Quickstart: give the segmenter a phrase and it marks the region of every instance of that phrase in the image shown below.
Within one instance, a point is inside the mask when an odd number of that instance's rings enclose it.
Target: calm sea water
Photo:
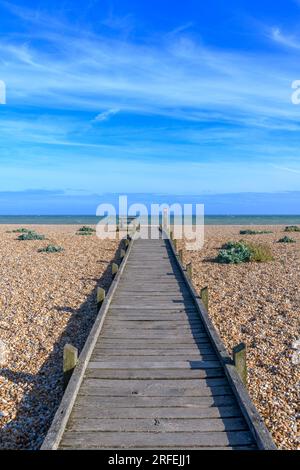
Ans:
[[[214,215],[207,215],[205,218],[205,224],[210,225],[281,225],[300,224],[300,215],[266,215],[268,216],[260,215],[231,215],[222,216]],[[36,224],[53,224],[70,225],[83,224],[92,225],[98,223],[101,217],[81,215],[73,215],[71,216],[63,215],[61,216],[0,216],[0,224],[17,224],[21,225]],[[172,222],[172,216],[171,218],[171,224]]]

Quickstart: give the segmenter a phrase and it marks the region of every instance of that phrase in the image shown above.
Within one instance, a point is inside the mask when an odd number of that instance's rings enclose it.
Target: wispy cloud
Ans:
[[[272,29],[271,27],[270,37],[276,42],[280,44],[289,48],[296,49],[300,49],[300,38],[298,38],[292,35],[287,35],[283,33],[279,27],[273,27]]]
[[[11,12],[35,26],[34,30],[29,27],[27,33],[0,40],[1,60],[1,78],[7,82],[8,103],[21,105],[47,106],[56,109],[68,108],[95,112],[99,107],[110,110],[122,109],[126,112],[165,116],[177,119],[202,121],[212,119],[212,113],[217,113],[219,119],[243,122],[252,119],[252,125],[260,126],[261,118],[265,119],[263,126],[271,125],[275,118],[284,121],[294,118],[298,111],[290,105],[289,96],[290,77],[295,65],[285,60],[278,64],[275,56],[261,54],[257,56],[208,47],[190,38],[184,31],[190,24],[179,27],[170,40],[168,33],[158,45],[155,40],[144,43],[102,36],[83,29],[79,30],[41,13],[35,14],[28,9],[14,6],[4,2]],[[106,119],[112,114],[100,113],[99,120]],[[276,30],[273,37],[283,40],[282,34]],[[38,46],[40,40],[46,45],[42,51]]]
[[[93,122],[100,122],[108,120],[111,117],[120,112],[120,109],[116,108],[111,108],[113,109],[109,109],[103,112],[98,114],[93,120]]]

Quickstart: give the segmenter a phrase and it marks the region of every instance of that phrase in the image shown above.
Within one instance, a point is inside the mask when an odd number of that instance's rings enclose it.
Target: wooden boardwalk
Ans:
[[[74,372],[62,402],[43,445],[42,449],[191,449],[215,448],[220,449],[243,449],[274,448],[272,441],[226,354],[205,318],[206,312],[195,296],[169,241],[159,240],[136,240],[131,244],[119,273],[104,304]]]

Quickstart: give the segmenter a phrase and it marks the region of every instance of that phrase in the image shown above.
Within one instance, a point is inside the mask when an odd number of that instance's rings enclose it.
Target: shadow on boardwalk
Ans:
[[[18,405],[16,417],[0,429],[0,449],[38,449],[42,443],[63,395],[63,375],[62,371],[63,359],[63,348],[66,343],[71,343],[81,351],[97,315],[96,296],[97,286],[101,286],[107,290],[112,282],[111,263],[119,261],[119,251],[118,249],[100,279],[96,279],[97,285],[89,294],[85,301],[77,310],[64,305],[57,308],[58,312],[69,312],[71,315],[65,330],[54,344],[53,349],[37,374],[33,374],[13,371],[8,368],[0,368],[0,376],[4,377],[17,384],[23,383],[27,385],[27,391]]]

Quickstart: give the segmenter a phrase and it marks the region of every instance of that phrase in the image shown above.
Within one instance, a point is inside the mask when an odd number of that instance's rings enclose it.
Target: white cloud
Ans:
[[[280,28],[276,27],[272,27],[270,37],[276,42],[287,47],[294,49],[300,49],[300,39],[295,37],[295,36],[290,35],[286,35],[282,32]]]
[[[112,108],[98,114],[93,120],[95,122],[99,122],[108,120],[109,118],[113,116],[119,112],[120,112],[120,109],[116,108]]]

